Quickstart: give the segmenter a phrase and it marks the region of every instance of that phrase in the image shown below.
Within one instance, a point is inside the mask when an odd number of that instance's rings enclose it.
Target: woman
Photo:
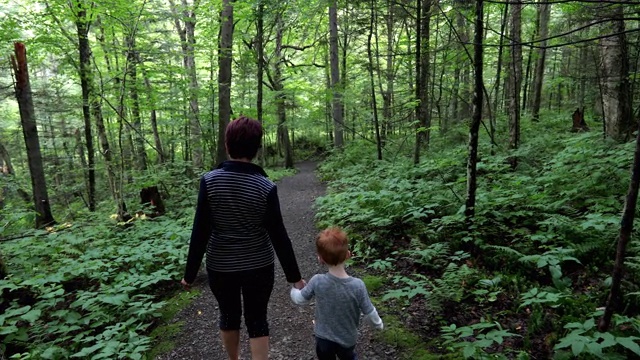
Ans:
[[[221,339],[230,360],[237,360],[239,356],[239,332],[242,312],[241,295],[244,303],[244,318],[250,340],[252,360],[268,359],[269,343],[269,331],[267,319],[267,306],[274,284],[274,249],[288,281],[298,288],[304,287],[305,282],[301,277],[293,249],[282,220],[276,185],[268,179],[266,174],[260,166],[251,163],[261,145],[262,127],[258,121],[241,116],[229,124],[225,133],[225,146],[230,159],[202,177],[191,238],[185,274],[181,284],[187,288],[194,281],[205,253],[210,287],[219,304]]]

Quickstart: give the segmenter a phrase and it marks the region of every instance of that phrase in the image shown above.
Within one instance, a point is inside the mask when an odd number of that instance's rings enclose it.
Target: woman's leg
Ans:
[[[250,346],[251,350],[252,360],[267,360],[269,351],[269,336],[261,336],[263,337],[250,338]]]
[[[270,296],[273,288],[274,276],[274,265],[263,268],[247,271],[242,280],[242,294],[244,302],[245,323],[249,334],[252,360],[267,360],[269,351],[269,329],[267,319],[267,309]]]
[[[238,360],[240,351],[240,341],[239,330],[220,330],[220,333],[223,344],[226,351],[230,360]]]
[[[239,272],[231,273],[225,273],[209,271],[209,281],[210,287],[219,305],[220,317],[219,325],[222,342],[230,360],[238,360],[239,356],[239,332],[242,312],[241,301],[241,291],[239,283]]]

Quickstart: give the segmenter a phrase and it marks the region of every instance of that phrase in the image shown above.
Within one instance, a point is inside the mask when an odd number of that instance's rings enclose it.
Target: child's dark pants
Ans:
[[[357,357],[355,353],[355,346],[348,348],[346,348],[335,342],[328,340],[323,339],[316,337],[316,352],[319,360],[336,360],[336,356],[340,360],[357,360]]]

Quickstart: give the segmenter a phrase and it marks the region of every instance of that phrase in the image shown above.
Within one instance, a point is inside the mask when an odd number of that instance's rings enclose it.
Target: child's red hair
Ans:
[[[326,264],[334,266],[345,262],[349,255],[348,238],[345,232],[341,229],[337,227],[330,227],[319,233],[316,240],[316,245],[317,251],[320,257]]]

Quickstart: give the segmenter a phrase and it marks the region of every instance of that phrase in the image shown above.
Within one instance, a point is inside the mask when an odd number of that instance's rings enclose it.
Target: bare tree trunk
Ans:
[[[378,116],[375,86],[373,67],[372,39],[374,31],[375,17],[375,0],[371,0],[370,5],[370,26],[367,44],[367,49],[369,64],[368,68],[369,72],[372,104],[373,116],[373,120],[375,128],[377,151],[378,160],[382,160],[382,146]]]
[[[502,71],[503,50],[504,36],[506,24],[508,23],[508,10],[509,3],[505,3],[502,18],[498,54],[496,73],[495,93],[494,98],[494,113],[498,114],[499,107],[501,75]]]
[[[636,145],[633,165],[631,171],[631,178],[626,197],[617,244],[616,255],[612,277],[612,282],[604,313],[598,324],[599,331],[606,332],[609,328],[612,316],[618,306],[621,295],[621,283],[624,271],[624,264],[627,246],[631,238],[640,182],[640,127],[636,139]],[[622,32],[619,36],[624,36]]]
[[[284,60],[282,56],[282,40],[284,28],[283,18],[282,20],[283,11],[279,11],[276,17],[276,36],[275,67],[274,72],[273,87],[276,92],[276,103],[278,120],[277,137],[280,143],[281,149],[284,149],[285,168],[294,168],[293,156],[293,152],[286,121],[286,97],[284,90],[281,67]]]
[[[158,129],[157,118],[156,102],[157,100],[150,81],[148,76],[143,69],[143,76],[145,87],[147,91],[147,96],[150,107],[151,105],[150,120],[151,128],[153,133],[154,139],[155,148],[158,155],[158,163],[163,163],[167,161],[167,156],[165,153]]]
[[[391,0],[387,0],[387,15],[386,19],[387,25],[387,43],[386,66],[385,72],[386,84],[386,90],[383,94],[383,116],[384,120],[381,132],[381,142],[383,147],[386,139],[392,129],[392,127],[394,96],[394,40],[394,29],[393,4]]]
[[[130,34],[127,38],[127,58],[128,70],[130,81],[129,89],[132,102],[131,113],[132,111],[132,126],[135,131],[135,142],[136,166],[138,170],[147,170],[147,157],[145,147],[144,135],[142,131],[142,125],[140,113],[140,108],[138,91],[137,70],[137,63],[138,59],[137,52],[135,48],[135,34]]]
[[[532,93],[532,116],[534,121],[538,121],[541,102],[542,87],[543,81],[546,56],[546,50],[549,24],[551,8],[551,5],[547,3],[543,3],[538,5],[540,13],[539,39],[541,40],[535,67]]]
[[[264,65],[264,4],[263,0],[258,0],[257,23],[257,75],[258,79],[257,90],[257,98],[256,102],[257,120],[263,125],[263,97]],[[260,162],[263,167],[265,166],[265,132],[263,132],[263,138],[261,144],[262,150],[260,153]]]
[[[338,52],[338,34],[337,11],[337,0],[331,0],[329,11],[329,23],[330,37],[329,41],[330,47],[331,85],[333,92],[333,111],[334,133],[334,144],[336,148],[341,148],[344,146],[343,131],[344,124],[343,119],[343,110],[342,95],[343,87],[340,78],[340,74]]]
[[[90,79],[91,67],[91,54],[88,37],[89,26],[88,22],[78,20],[76,23],[79,47],[79,68],[81,84],[83,104],[82,108],[83,112],[84,128],[85,142],[87,149],[87,158],[88,194],[88,205],[89,211],[95,211],[96,203],[95,161],[90,107],[91,99]],[[79,7],[78,12],[78,16],[84,19],[85,15],[85,10]]]
[[[169,0],[171,8],[173,13],[175,26],[180,38],[183,57],[183,62],[185,70],[189,79],[189,109],[188,113],[190,136],[190,146],[193,153],[192,158],[193,164],[195,168],[202,168],[204,164],[204,150],[203,150],[201,129],[199,121],[198,87],[195,60],[195,35],[196,17],[195,12],[199,5],[199,0],[194,0],[193,4],[189,5],[186,0],[182,0],[182,11],[179,12],[173,0]]]
[[[223,8],[220,21],[221,25],[218,63],[219,67],[218,82],[218,101],[219,123],[217,161],[218,163],[223,162],[227,158],[225,146],[225,130],[230,121],[231,115],[230,93],[232,70],[232,46],[234,26],[233,19],[233,0],[223,0]]]
[[[511,52],[509,78],[509,130],[510,134],[509,145],[509,149],[518,149],[520,140],[520,95],[522,79],[522,56],[521,33],[521,16],[522,2],[518,0],[511,6]],[[517,160],[512,157],[512,167],[517,166]]]
[[[473,104],[473,116],[469,134],[469,154],[467,168],[467,195],[465,205],[465,215],[469,224],[475,215],[475,209],[477,182],[477,167],[479,128],[482,118],[483,96],[483,43],[483,0],[476,0],[476,11],[474,45],[474,66],[475,80]]]
[[[429,61],[430,15],[431,0],[417,0],[418,15],[417,18],[419,22],[417,28],[418,34],[416,44],[416,60],[418,65],[416,73],[417,77],[416,90],[418,101],[416,112],[418,122],[417,126],[415,150],[414,151],[414,163],[418,164],[420,160],[420,153],[422,148],[428,148],[430,139],[430,132],[431,122],[428,105],[429,95],[428,97],[429,79]]]
[[[41,228],[55,223],[50,207],[40,147],[32,95],[29,78],[26,53],[26,49],[24,44],[18,42],[14,44],[15,56],[11,56],[16,82],[15,86],[16,92],[16,97],[18,102],[23,133],[27,152],[28,164],[30,171],[34,203],[36,213],[35,228]]]
[[[619,141],[627,141],[630,136],[633,124],[631,107],[629,73],[629,62],[625,31],[623,6],[618,5],[610,16],[612,20],[608,28],[612,34],[618,35],[600,39],[601,75],[603,94],[603,111],[605,119],[607,136]]]
[[[3,165],[0,169],[0,172],[5,175],[13,175],[15,174],[13,166],[11,160],[10,156],[6,148],[2,142],[0,142],[0,162],[1,160]]]

